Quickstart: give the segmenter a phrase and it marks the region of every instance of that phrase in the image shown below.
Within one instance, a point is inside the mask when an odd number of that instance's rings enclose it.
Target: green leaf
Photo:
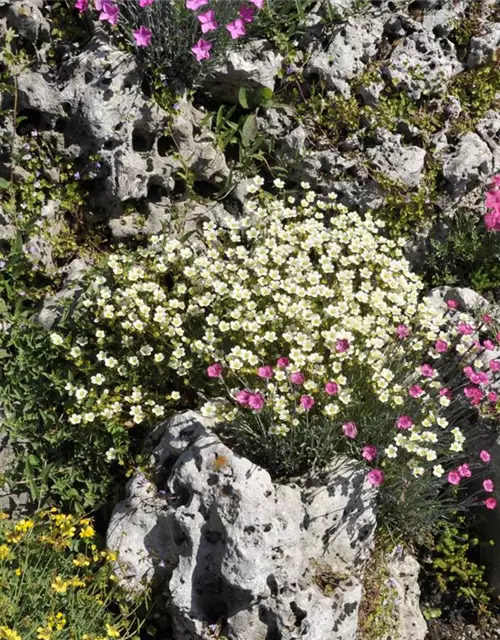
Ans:
[[[245,109],[249,109],[248,98],[247,88],[245,87],[240,87],[238,94],[238,100],[240,105]]]
[[[255,114],[250,114],[245,120],[241,129],[240,135],[241,139],[241,143],[244,147],[248,147],[252,142],[255,138],[257,133],[257,119]]]
[[[11,183],[5,179],[0,177],[0,190],[8,189],[10,187]]]

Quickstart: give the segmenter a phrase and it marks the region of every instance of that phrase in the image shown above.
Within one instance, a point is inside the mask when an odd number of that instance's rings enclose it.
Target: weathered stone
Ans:
[[[49,40],[50,36],[50,25],[41,13],[40,9],[43,5],[43,0],[18,0],[11,3],[7,11],[6,18],[8,26],[13,28],[20,36],[31,43],[35,44]]]
[[[468,55],[466,61],[467,67],[472,68],[483,64],[490,59],[493,54],[500,48],[500,23],[487,23],[482,25],[481,35],[475,36],[471,38]]]
[[[492,154],[486,143],[475,133],[469,132],[461,138],[455,150],[446,154],[443,161],[443,175],[447,182],[447,190],[453,198],[459,198],[473,188],[482,184],[491,175],[492,163]]]
[[[384,142],[379,146],[367,150],[366,155],[375,167],[393,180],[403,183],[410,187],[417,187],[421,180],[424,168],[426,154],[425,150],[416,146],[404,145],[401,142],[401,136],[396,134],[391,134],[387,131],[384,136]]]
[[[299,636],[308,640],[354,640],[356,636],[357,613],[361,592],[359,577],[369,553],[375,525],[373,510],[374,490],[367,485],[363,465],[344,458],[337,459],[322,473],[293,485],[275,485],[267,472],[231,451],[199,421],[197,414],[189,412],[170,419],[151,436],[151,443],[157,443],[153,453],[157,482],[165,488],[165,499],[159,499],[154,486],[140,475],[128,484],[127,499],[114,510],[108,534],[108,546],[120,550],[118,574],[126,586],[138,591],[154,577],[159,579],[159,566],[169,592],[165,605],[173,623],[173,640],[187,640],[202,637],[209,624],[217,625],[220,618],[224,620],[220,633],[232,640],[257,640],[277,631],[283,640],[291,640]],[[322,592],[315,577],[318,570],[328,571],[332,575],[331,596]]]

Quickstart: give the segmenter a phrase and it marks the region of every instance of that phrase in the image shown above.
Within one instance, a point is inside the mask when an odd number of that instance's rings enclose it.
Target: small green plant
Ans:
[[[0,513],[0,637],[10,640],[68,640],[73,637],[87,640],[138,639],[141,624],[136,613],[145,600],[144,596],[132,603],[126,600],[113,574],[112,564],[117,558],[115,552],[99,551],[93,524],[88,518],[79,518],[52,509],[36,513],[33,518],[13,522]]]

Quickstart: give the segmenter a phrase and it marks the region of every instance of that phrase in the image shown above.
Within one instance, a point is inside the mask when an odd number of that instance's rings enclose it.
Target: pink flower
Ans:
[[[460,476],[464,478],[470,478],[472,474],[468,464],[464,463],[465,464],[460,465],[457,470]]]
[[[384,479],[384,475],[382,470],[378,469],[373,469],[368,472],[367,477],[368,480],[371,485],[375,487],[378,487],[383,483]]]
[[[217,30],[218,24],[215,20],[215,11],[211,10],[199,15],[197,17],[201,24],[201,29],[204,34],[212,30]]]
[[[497,501],[492,497],[488,497],[484,502],[486,508],[491,510],[495,509],[497,505]]]
[[[489,324],[492,322],[492,317],[490,316],[491,315],[485,314],[481,316],[484,323]]]
[[[432,366],[428,364],[422,364],[420,370],[421,368],[421,372],[422,376],[427,377],[433,377],[434,375],[434,370]]]
[[[446,303],[449,309],[457,309],[458,307],[458,302],[454,299],[450,299],[446,301]]]
[[[460,483],[461,477],[457,471],[450,471],[448,474],[447,478],[449,483],[453,485],[457,485]]]
[[[495,403],[498,401],[498,394],[495,392],[492,391],[488,393],[488,398],[490,402]]]
[[[488,339],[485,339],[483,342],[483,347],[488,350],[493,350],[495,349],[495,345],[492,340]]]
[[[314,398],[308,395],[302,395],[300,398],[300,403],[305,410],[307,411],[309,410],[314,406],[315,402]]]
[[[264,405],[265,401],[264,397],[259,393],[255,393],[257,394],[250,394],[249,398],[248,399],[248,406],[252,409],[256,411],[260,411]]]
[[[278,368],[285,368],[289,367],[290,363],[289,359],[285,357],[280,357],[279,359],[278,357],[277,364],[276,362]]]
[[[272,378],[274,374],[273,368],[271,366],[267,365],[265,366],[259,367],[257,371],[257,375],[261,378],[266,379]]]
[[[94,4],[95,8],[97,11],[101,11],[102,9],[103,4],[105,0],[94,0]]]
[[[485,450],[481,450],[479,456],[482,462],[487,463],[489,463],[491,459],[491,456],[489,452]]]
[[[335,347],[336,351],[340,353],[346,352],[350,347],[350,342],[346,339],[338,339]]]
[[[460,323],[457,327],[458,332],[462,334],[463,335],[470,335],[474,333],[474,329],[470,324],[464,323]]]
[[[185,5],[187,9],[194,11],[198,10],[200,7],[205,5],[209,3],[209,0],[186,0],[186,5]]]
[[[439,395],[447,397],[450,400],[452,400],[453,396],[453,394],[450,388],[444,387],[439,390]]]
[[[207,368],[207,375],[212,378],[218,378],[222,376],[223,370],[222,366],[218,363],[214,363]]]
[[[494,491],[494,484],[492,480],[490,479],[485,479],[482,484],[483,484],[483,487],[486,492],[490,493]]]
[[[226,25],[226,29],[228,30],[230,34],[232,39],[237,39],[245,35],[246,31],[244,21],[240,18],[236,18],[233,22]]]
[[[138,29],[133,31],[133,34],[137,47],[144,47],[149,46],[152,35],[152,31],[144,26],[142,26]]]
[[[499,343],[500,345],[500,332],[496,334],[495,338],[498,344]]]
[[[349,438],[353,439],[356,437],[358,433],[357,426],[354,422],[348,422],[343,425],[342,428],[345,436]]]
[[[237,403],[243,406],[248,406],[249,399],[251,394],[247,391],[245,390],[241,390],[236,393],[234,397]]]
[[[414,385],[409,388],[408,392],[411,397],[416,398],[420,397],[424,392],[422,388],[418,385]]]
[[[406,325],[401,324],[397,326],[396,330],[396,334],[399,339],[402,339],[407,337],[410,335],[411,331]]]
[[[338,392],[338,384],[332,381],[330,381],[326,383],[325,388],[325,392],[329,395],[336,395]]]
[[[240,6],[239,15],[245,22],[251,23],[253,21],[254,17],[254,9],[251,7],[244,5]]]
[[[75,3],[74,7],[79,10],[80,14],[81,13],[85,11],[89,8],[89,4],[88,0],[77,0]]]
[[[374,460],[377,456],[377,448],[373,445],[367,445],[363,447],[362,453],[362,457],[366,460],[370,462]]]
[[[469,399],[472,406],[476,406],[479,405],[484,396],[483,392],[477,387],[468,386],[464,388],[464,395]]]
[[[210,59],[210,51],[213,45],[212,43],[207,41],[202,38],[200,38],[196,44],[191,48],[191,50],[195,56],[198,62],[200,62],[205,59]]]
[[[473,368],[467,365],[463,370],[466,376],[475,384],[483,385],[488,383],[489,379],[487,375],[483,372],[475,372]]]
[[[293,372],[290,376],[290,381],[294,384],[298,385],[302,385],[305,381],[305,377],[303,373],[299,371],[295,372]]]
[[[493,360],[489,362],[490,371],[491,370],[492,372],[496,372],[500,371],[500,361],[496,360]]]
[[[411,417],[406,415],[403,415],[398,418],[397,422],[397,426],[398,428],[403,430],[410,429],[414,424],[414,423]]]
[[[251,2],[259,9],[262,9],[264,5],[264,0],[248,0]]]
[[[435,348],[439,353],[443,353],[447,351],[448,347],[448,343],[446,341],[442,340],[437,340],[436,345],[435,343]]]
[[[99,20],[104,21],[108,21],[114,27],[117,23],[120,10],[118,6],[111,2],[105,1],[102,4],[102,8],[99,16]]]
[[[485,225],[488,231],[500,231],[500,211],[494,211],[485,215],[484,218]]]
[[[139,6],[142,8],[147,6],[152,5],[155,0],[139,0]]]

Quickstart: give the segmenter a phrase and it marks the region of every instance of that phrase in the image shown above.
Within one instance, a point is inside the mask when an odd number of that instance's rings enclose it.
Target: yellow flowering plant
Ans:
[[[92,520],[62,513],[54,508],[38,512],[31,518],[24,518],[16,522],[4,517],[0,518],[0,640],[104,640],[112,638],[137,639],[141,624],[135,614],[142,601],[127,602],[114,579],[112,565],[117,559],[117,554],[99,549]]]

